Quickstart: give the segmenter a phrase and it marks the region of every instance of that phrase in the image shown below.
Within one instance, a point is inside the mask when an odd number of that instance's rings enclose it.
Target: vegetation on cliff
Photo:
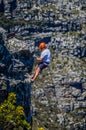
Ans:
[[[16,20],[10,19],[9,19],[2,13],[0,13],[0,26],[4,28],[11,27],[12,27],[19,24],[22,25],[23,24],[24,26],[25,22],[23,19]],[[2,23],[2,21],[3,21],[3,22]]]
[[[16,94],[12,93],[11,92],[8,96],[7,100],[4,101],[0,106],[0,127],[1,127],[6,130],[22,130],[27,129],[25,130],[30,130],[31,128],[30,124],[25,120],[25,115],[24,110],[22,106],[16,106]]]

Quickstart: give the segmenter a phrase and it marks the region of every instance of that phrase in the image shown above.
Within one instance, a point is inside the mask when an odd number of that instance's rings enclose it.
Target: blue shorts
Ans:
[[[47,67],[49,66],[43,62],[39,62],[41,63],[38,63],[38,68],[39,66],[40,70],[42,70]]]

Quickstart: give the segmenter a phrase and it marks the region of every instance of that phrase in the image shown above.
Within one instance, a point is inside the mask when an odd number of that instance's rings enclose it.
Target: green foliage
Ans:
[[[43,129],[45,128],[42,127],[38,128],[38,130],[45,130]]]
[[[53,13],[54,12],[58,9],[56,9],[56,5],[47,5],[49,6],[44,6],[41,8],[43,12],[44,11],[48,11],[52,9]]]
[[[79,10],[75,9],[71,11],[73,12],[72,13],[76,15],[77,15],[81,12]]]
[[[21,25],[27,23],[22,19],[15,20],[9,19],[2,13],[0,13],[0,26],[4,28],[6,27],[10,27],[20,24]],[[2,21],[3,21],[3,22],[2,23]]]
[[[0,13],[0,25],[1,27],[5,27],[12,26],[12,20],[7,19],[6,16],[3,15],[3,13]],[[2,21],[3,21],[3,22],[2,23]]]
[[[31,128],[30,124],[25,120],[25,115],[24,110],[22,106],[16,106],[16,94],[12,93],[11,92],[8,96],[8,99],[3,102],[0,106],[0,127],[4,127],[3,128],[5,127],[9,129],[12,129],[13,126],[13,129],[18,130],[19,130],[20,126],[22,130],[25,128],[28,130],[32,129]]]

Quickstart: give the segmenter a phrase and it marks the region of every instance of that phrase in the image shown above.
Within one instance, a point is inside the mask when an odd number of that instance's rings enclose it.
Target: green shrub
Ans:
[[[24,110],[22,106],[16,106],[16,94],[12,93],[11,92],[8,96],[7,100],[4,101],[0,106],[0,127],[6,128],[5,127],[8,129],[11,129],[13,126],[13,129],[15,129],[19,130],[19,127],[22,127],[22,129],[26,128],[28,130],[32,129],[31,128],[30,124],[25,120],[25,115]]]

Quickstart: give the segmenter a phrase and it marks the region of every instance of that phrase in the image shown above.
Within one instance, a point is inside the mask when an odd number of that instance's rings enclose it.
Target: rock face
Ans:
[[[76,59],[78,58],[68,55],[63,55],[59,54],[57,57],[57,55],[53,55],[53,58],[51,63],[50,68],[49,68],[45,70],[39,75],[38,79],[34,84],[32,94],[33,104],[32,102],[33,114],[33,118],[35,123],[36,121],[40,124],[38,125],[44,126],[45,129],[50,130],[57,129],[61,130],[59,129],[65,130],[63,129],[73,130],[71,129],[77,130],[75,129],[85,130],[86,126],[86,102],[86,77],[85,72],[86,74],[86,69],[85,65],[86,59],[83,59],[83,61],[80,59]],[[34,126],[39,124],[35,124],[34,122]],[[35,105],[34,103],[35,101]]]
[[[25,107],[27,118],[30,118],[27,111],[28,111],[30,103],[30,94],[26,93],[30,91],[30,85],[26,82],[25,73],[30,72],[33,66],[33,59],[31,54],[34,52],[34,44],[38,45],[40,41],[45,41],[48,45],[51,51],[52,55],[51,63],[49,68],[44,70],[38,77],[32,86],[31,96],[32,102],[31,104],[33,120],[33,130],[37,130],[39,126],[40,127],[44,127],[45,130],[86,130],[86,9],[85,4],[86,6],[86,0],[33,0],[35,1],[27,0],[29,1],[23,0],[0,0],[0,12],[4,13],[6,21],[8,18],[14,24],[9,25],[9,28],[5,25],[6,32],[8,35],[9,39],[6,45],[6,39],[5,34],[4,39],[0,38],[0,71],[1,72],[0,76],[1,82],[0,89],[5,96],[1,95],[0,101],[4,100],[7,96],[7,92],[13,91],[17,93],[17,103]],[[5,32],[1,31],[4,32],[0,34],[1,38]],[[12,37],[14,33],[15,37]],[[30,121],[30,119],[27,120]]]
[[[26,79],[25,74],[27,73],[31,73],[32,68],[34,60],[32,56],[32,54],[29,49],[29,44],[28,44],[23,41],[18,40],[14,38],[8,40],[8,42],[3,42],[6,40],[4,39],[5,31],[2,29],[1,28],[2,32],[0,34],[1,38],[0,39],[0,103],[6,98],[9,92],[13,92],[16,93],[17,99],[17,105],[19,105],[23,106],[26,114],[26,118],[31,124],[31,115],[30,111],[31,97],[31,85],[24,79]]]

